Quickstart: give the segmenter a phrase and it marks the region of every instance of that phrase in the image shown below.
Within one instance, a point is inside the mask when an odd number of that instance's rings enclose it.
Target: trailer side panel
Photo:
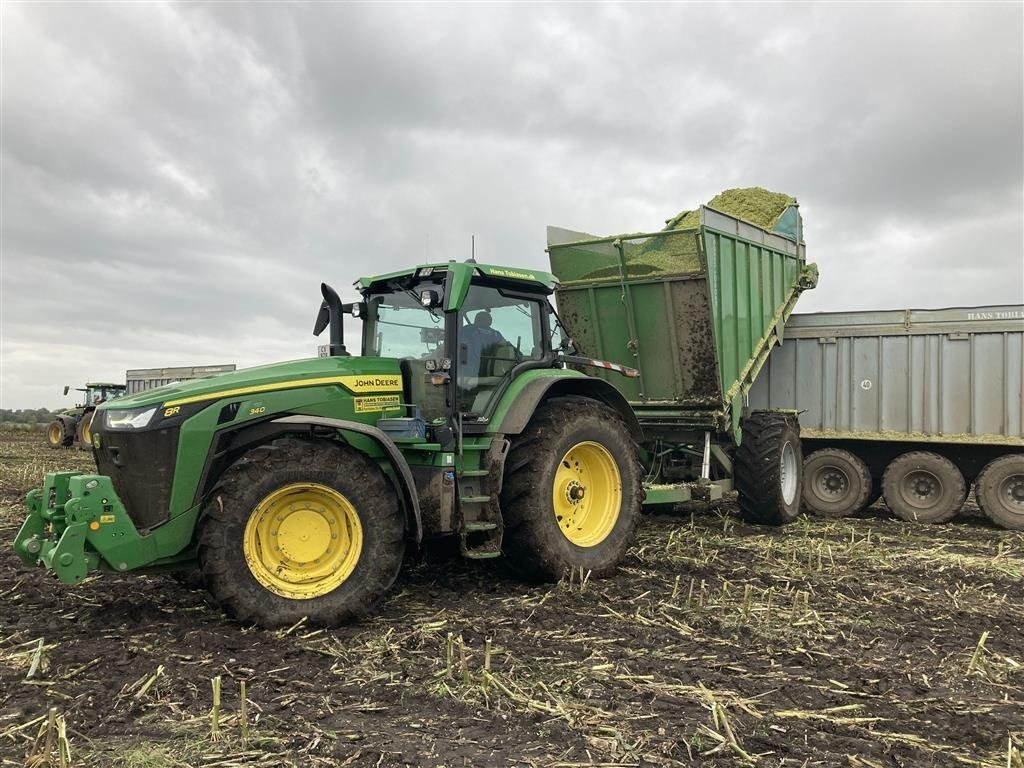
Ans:
[[[783,344],[772,352],[763,372],[751,388],[749,404],[754,408],[790,408],[800,410],[801,433],[808,438],[1009,445],[1024,445],[1024,306],[990,306],[931,310],[907,310],[793,315],[786,326]]]

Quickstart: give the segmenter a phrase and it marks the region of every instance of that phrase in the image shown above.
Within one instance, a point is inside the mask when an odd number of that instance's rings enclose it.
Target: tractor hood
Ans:
[[[212,377],[171,384],[113,400],[101,405],[100,410],[111,408],[118,410],[151,405],[176,405],[217,400],[228,397],[316,385],[337,384],[353,391],[393,390],[400,372],[398,360],[392,358],[335,356],[329,357],[303,359],[238,370]]]

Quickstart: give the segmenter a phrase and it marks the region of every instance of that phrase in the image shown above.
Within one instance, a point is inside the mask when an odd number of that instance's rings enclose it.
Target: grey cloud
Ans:
[[[250,364],[310,354],[318,281],[327,279],[345,291],[356,277],[424,259],[465,258],[474,232],[481,259],[543,268],[545,223],[602,233],[658,228],[665,218],[730,186],[755,184],[794,193],[804,206],[810,255],[822,265],[822,286],[801,300],[804,310],[1024,301],[1022,7],[1018,4],[854,4],[506,5],[218,4],[6,4],[3,10],[3,403],[6,408],[54,404],[60,383],[122,376],[125,366],[233,362]]]

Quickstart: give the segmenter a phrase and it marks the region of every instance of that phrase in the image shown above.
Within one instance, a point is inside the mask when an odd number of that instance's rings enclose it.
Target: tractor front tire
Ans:
[[[865,462],[850,452],[835,448],[823,448],[812,453],[804,462],[803,483],[803,502],[808,511],[817,516],[829,518],[840,518],[856,513],[866,506],[872,490],[872,478]]]
[[[514,438],[506,461],[500,501],[505,525],[504,548],[508,563],[529,581],[556,581],[571,571],[603,576],[613,572],[630,544],[640,513],[643,496],[638,449],[626,424],[616,412],[604,404],[584,399],[557,399],[539,406],[524,432]]]
[[[305,618],[311,626],[335,626],[369,613],[395,582],[405,553],[405,519],[395,490],[378,465],[356,449],[324,440],[313,441],[287,438],[251,450],[229,467],[209,494],[199,526],[199,561],[206,587],[230,618],[270,628],[293,625]]]
[[[915,451],[900,455],[887,466],[883,475],[882,486],[886,506],[899,518],[908,522],[931,523],[943,523],[952,519],[958,514],[966,499],[967,487],[964,477],[956,465],[945,457],[931,452]]]
[[[1005,455],[993,460],[986,465],[976,479],[975,493],[979,508],[997,525],[1010,530],[1024,530],[1024,454],[1019,453]]]
[[[755,411],[743,419],[741,443],[736,452],[735,467],[735,483],[741,515],[745,521],[755,524],[780,525],[791,522],[799,515],[803,477],[803,458],[798,425],[794,417],[785,414],[766,411]]]
[[[60,419],[56,419],[47,426],[47,445],[52,449],[59,449],[65,447],[68,443],[68,437],[66,433],[64,422]]]

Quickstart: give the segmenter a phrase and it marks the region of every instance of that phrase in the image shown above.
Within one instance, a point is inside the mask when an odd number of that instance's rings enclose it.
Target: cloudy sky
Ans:
[[[804,213],[809,257],[822,268],[821,286],[801,299],[800,311],[1024,302],[1024,99],[1021,3],[528,5],[13,3],[2,4],[2,407],[70,405],[59,389],[91,379],[123,380],[125,368],[234,362],[247,365],[315,354],[311,332],[321,279],[346,290],[357,276],[422,261],[467,258],[471,233],[482,261],[543,268],[546,224],[603,234],[659,228],[664,219],[729,187],[758,185],[795,195]]]

